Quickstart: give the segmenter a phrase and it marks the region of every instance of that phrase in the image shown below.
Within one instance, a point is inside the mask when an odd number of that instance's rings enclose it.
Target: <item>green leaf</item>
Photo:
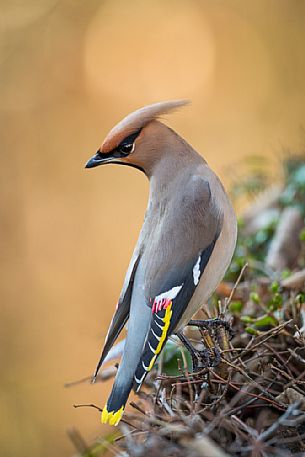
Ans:
[[[251,327],[246,327],[245,331],[249,334],[252,335],[256,336],[259,335],[259,332]]]
[[[259,298],[258,294],[254,292],[251,292],[250,294],[250,298],[254,303],[259,304],[260,301]]]
[[[302,229],[299,235],[299,239],[304,242],[305,242],[305,228],[303,229]]]
[[[283,302],[283,298],[281,294],[277,292],[276,292],[271,299],[268,304],[268,308],[271,310],[276,310],[282,307]]]
[[[234,313],[238,314],[242,311],[243,305],[244,304],[240,301],[232,301],[229,306],[229,308],[230,312],[234,314]]]
[[[256,319],[249,316],[241,316],[241,321],[245,323],[252,323],[256,321]]]
[[[295,303],[297,304],[301,304],[305,303],[305,293],[299,293],[295,298]]]
[[[254,324],[255,327],[269,327],[269,326],[273,327],[278,325],[278,322],[273,316],[269,315],[264,315],[256,320]]]
[[[273,293],[275,293],[279,291],[279,285],[278,281],[275,281],[271,284],[270,288]]]
[[[291,271],[288,269],[286,269],[282,271],[281,274],[281,278],[284,279],[285,279],[291,276]]]
[[[182,347],[174,342],[175,341],[168,340],[163,350],[163,363],[162,368],[164,373],[170,376],[174,376],[179,375],[178,363],[178,359],[182,360],[182,350],[187,362],[187,368],[190,372],[192,367],[192,362],[191,357],[189,353],[185,348],[180,348]],[[183,369],[183,362],[182,364],[181,363]]]

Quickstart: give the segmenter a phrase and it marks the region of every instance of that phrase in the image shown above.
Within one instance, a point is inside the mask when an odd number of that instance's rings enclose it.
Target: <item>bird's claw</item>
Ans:
[[[190,320],[188,324],[186,325],[192,326],[199,327],[197,328],[215,331],[219,330],[219,328],[223,328],[224,329],[228,332],[230,341],[234,337],[234,332],[229,322],[223,319],[219,318],[213,318],[215,319],[197,320]]]
[[[220,351],[217,347],[213,347],[213,348],[206,349],[198,351],[197,352],[198,358],[202,363],[202,368],[210,368],[218,366],[221,360],[221,356]]]
[[[201,371],[205,368],[213,368],[218,366],[221,361],[221,351],[229,348],[228,335],[230,340],[233,336],[233,330],[228,322],[220,318],[215,319],[201,320],[191,320],[188,325],[198,327],[200,330],[205,348],[201,350],[196,349],[187,338],[183,334],[179,334],[178,336],[190,354],[192,361],[192,372],[195,374]]]

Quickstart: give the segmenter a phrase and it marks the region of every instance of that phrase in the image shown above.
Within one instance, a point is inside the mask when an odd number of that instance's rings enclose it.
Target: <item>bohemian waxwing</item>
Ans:
[[[205,161],[187,142],[171,129],[156,119],[186,104],[184,100],[157,103],[144,107],[128,115],[112,129],[97,152],[86,164],[86,169],[110,163],[131,166],[143,171],[150,181],[150,195],[144,223],[128,269],[121,294],[106,338],[104,347],[94,377],[129,318],[127,337],[123,354],[109,399],[102,413],[102,422],[117,425],[121,418],[132,387],[137,391],[155,362],[170,335],[174,333],[179,335],[185,326],[211,295],[223,277],[232,257],[236,242],[237,230],[236,216],[221,182]]]

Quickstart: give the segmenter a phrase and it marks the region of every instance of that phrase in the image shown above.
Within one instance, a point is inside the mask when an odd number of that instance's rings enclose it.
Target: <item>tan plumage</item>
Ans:
[[[176,101],[170,101],[153,104],[139,109],[136,111],[131,113],[123,119],[115,126],[111,130],[106,137],[100,149],[100,153],[107,153],[116,148],[123,139],[134,132],[146,126],[150,122],[159,118],[164,114],[167,114],[189,103],[189,100],[178,100]]]
[[[98,153],[86,164],[88,168],[107,163],[117,163],[138,168],[146,174],[150,181],[150,197],[143,227],[126,275],[117,310],[114,315],[96,373],[126,322],[129,318],[128,332],[124,352],[110,397],[102,415],[102,421],[116,426],[122,416],[129,393],[133,385],[138,391],[147,373],[151,369],[170,334],[180,332],[194,314],[209,298],[222,278],[230,262],[236,244],[236,217],[226,193],[220,181],[201,156],[180,136],[156,118],[183,105],[186,101],[175,101],[155,104],[141,109],[129,115],[110,131]]]

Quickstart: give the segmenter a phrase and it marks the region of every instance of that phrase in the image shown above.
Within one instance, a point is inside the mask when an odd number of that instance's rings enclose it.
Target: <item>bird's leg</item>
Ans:
[[[201,335],[205,348],[204,350],[198,352],[199,357],[204,360],[208,360],[208,366],[210,367],[214,367],[218,365],[221,359],[220,352],[218,348],[217,346],[216,348],[215,342],[210,333],[206,328],[202,329],[203,328],[199,328]]]
[[[206,361],[208,357],[210,367],[214,367],[219,365],[221,361],[221,356],[220,349],[223,350],[228,349],[229,346],[227,334],[229,334],[230,340],[233,336],[233,332],[231,327],[229,323],[223,319],[219,318],[214,319],[200,320],[193,320],[189,321],[188,325],[193,326],[197,326],[201,334],[204,344],[206,348],[198,353],[199,357]],[[219,344],[216,347],[216,341]]]
[[[221,350],[226,350],[229,346],[227,334],[229,334],[230,340],[234,334],[229,323],[223,319],[219,318],[214,319],[200,320],[190,320],[188,324],[190,326],[195,326],[199,328],[205,348],[201,350],[196,349],[185,335],[181,333],[177,333],[178,337],[190,354],[192,361],[192,372],[195,373],[204,368],[211,367],[215,367],[219,365],[221,361]]]
[[[203,350],[199,350],[194,347],[189,340],[185,335],[181,333],[176,334],[185,347],[188,351],[191,357],[192,361],[192,373],[195,374],[198,372],[202,371],[202,369],[210,367],[215,366],[215,361],[219,359],[212,353],[211,352],[210,348],[206,348]],[[199,367],[199,361],[202,362]],[[219,358],[220,361],[220,354]]]
[[[192,361],[192,371],[193,373],[197,371],[198,371],[198,356],[197,354],[198,352],[191,343],[185,335],[181,333],[176,333],[177,336],[185,347],[189,353],[191,357]]]

